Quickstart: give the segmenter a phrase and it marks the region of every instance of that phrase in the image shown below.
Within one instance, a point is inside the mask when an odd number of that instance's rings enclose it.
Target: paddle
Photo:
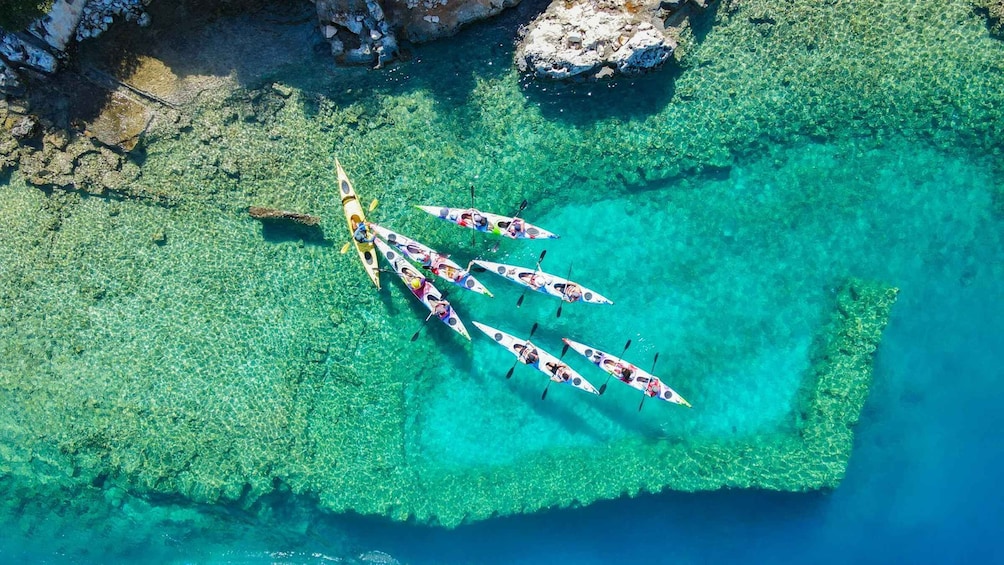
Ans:
[[[599,390],[599,395],[603,395],[606,389],[610,379],[614,375],[609,374],[607,379],[605,383],[601,387]],[[622,358],[631,344],[632,339],[628,339],[619,357]]]
[[[379,203],[378,199],[374,198],[371,202],[368,208],[368,211],[374,211],[377,207]]]
[[[519,215],[528,205],[528,202],[525,198],[521,203],[518,210],[514,216],[510,219],[510,226],[512,221],[516,220]],[[501,240],[497,240],[493,246],[490,251],[493,253],[499,249]]]
[[[557,318],[560,318],[563,306],[565,302],[564,299],[566,295],[567,286],[570,284],[568,279],[570,276],[572,268],[571,262],[569,268],[565,281],[563,288],[562,286],[561,301],[558,307],[556,315]]]
[[[643,389],[643,397],[639,405],[638,410],[640,412],[647,397],[646,391]],[[653,361],[652,368],[649,373],[653,373],[660,354],[657,352]],[[655,378],[653,374],[652,378]],[[646,387],[647,389],[647,384]]]
[[[550,378],[541,396],[541,400],[545,400],[548,393],[549,385],[553,382]],[[566,343],[563,348],[561,353],[559,357],[559,360],[563,359],[569,348],[569,344]]]
[[[512,375],[516,365],[520,362],[520,355],[522,354],[517,354],[517,359],[512,366],[508,371],[506,375],[506,379],[510,379]],[[528,338],[524,344],[524,353],[526,349],[526,344],[533,336],[539,325],[535,322],[532,327]]]
[[[434,312],[430,312],[430,313],[425,319],[419,329],[419,330],[414,333],[410,341],[412,342],[416,341],[420,333],[424,327],[426,322],[434,315]]]
[[[344,244],[340,251],[341,254],[345,254],[349,249],[353,242],[349,241]]]
[[[470,184],[470,190],[471,202],[472,216],[471,220],[473,225],[473,211],[475,208],[475,188],[473,184]],[[472,243],[472,247],[476,246],[475,235],[473,230],[471,236]],[[476,232],[476,226],[472,225],[472,227]]]
[[[547,251],[545,248],[541,253],[535,267],[534,278],[539,271],[539,266],[545,257]],[[525,288],[516,304],[517,308],[520,307],[525,297]]]

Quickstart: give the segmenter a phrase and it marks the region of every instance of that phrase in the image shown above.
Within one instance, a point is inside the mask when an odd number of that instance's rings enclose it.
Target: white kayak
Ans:
[[[471,339],[464,325],[449,302],[443,298],[442,293],[399,253],[382,240],[375,239],[374,244],[415,297],[419,299],[428,309],[446,325],[469,340]]]
[[[558,358],[540,349],[528,340],[522,340],[512,335],[473,320],[475,326],[511,353],[516,356],[520,363],[531,366],[548,376],[552,382],[565,383],[584,391],[599,395],[598,391],[582,376]]]
[[[563,337],[564,343],[612,376],[651,397],[656,397],[669,402],[691,407],[691,404],[684,399],[670,387],[666,385],[657,377],[617,357],[584,344]]]
[[[554,239],[559,237],[558,235],[526,222],[522,218],[499,215],[478,210],[474,208],[453,208],[433,206],[416,206],[432,215],[463,227],[516,239]]]
[[[410,259],[427,268],[434,274],[463,288],[489,296],[494,296],[467,271],[451,260],[448,257],[417,241],[378,225],[369,222],[369,227],[380,237],[395,247]]]
[[[584,302],[598,304],[613,304],[613,302],[605,297],[568,279],[563,278],[537,270],[516,266],[474,259],[473,263],[489,271],[528,288],[557,297],[566,302]]]

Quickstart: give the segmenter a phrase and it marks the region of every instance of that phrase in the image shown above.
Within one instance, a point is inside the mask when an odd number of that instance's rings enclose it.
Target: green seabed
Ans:
[[[318,497],[321,507],[445,524],[666,488],[693,490],[726,486],[800,490],[837,485],[850,454],[852,426],[868,392],[871,360],[895,294],[891,289],[937,266],[936,256],[978,239],[1001,206],[999,171],[1002,48],[965,1],[845,8],[800,1],[772,13],[757,1],[698,30],[682,72],[667,71],[611,87],[519,86],[506,32],[478,27],[451,44],[419,48],[414,59],[385,72],[328,69],[316,61],[294,61],[247,92],[204,94],[189,130],[156,129],[148,141],[133,199],[111,200],[26,187],[17,173],[0,190],[0,399],[0,470],[21,498],[56,491],[103,497],[110,509],[129,504],[123,492],[180,494],[198,502],[232,501],[267,516],[266,494],[277,489]],[[376,294],[353,256],[337,253],[347,234],[334,184],[333,156],[338,155],[363,198],[381,199],[372,219],[467,260],[492,244],[410,208],[417,203],[467,205],[469,183],[478,185],[478,207],[505,212],[527,197],[527,218],[563,235],[557,242],[504,242],[495,258],[528,266],[547,247],[546,269],[578,280],[614,299],[614,307],[567,306],[557,320],[554,301],[535,294],[517,311],[518,290],[486,273],[480,277],[497,297],[452,294],[460,314],[518,334],[540,322],[535,342],[557,353],[563,335],[617,352],[627,338],[635,340],[626,357],[644,367],[659,352],[658,373],[695,406],[692,410],[650,401],[639,414],[636,393],[614,382],[601,399],[556,386],[542,402],[543,376],[521,368],[505,380],[512,358],[478,334],[470,345],[433,323],[416,344],[408,341],[425,314],[390,276]],[[304,241],[265,232],[245,212],[252,203],[320,214],[328,241]],[[598,387],[598,370],[571,360]],[[777,24],[751,24],[768,14]]]

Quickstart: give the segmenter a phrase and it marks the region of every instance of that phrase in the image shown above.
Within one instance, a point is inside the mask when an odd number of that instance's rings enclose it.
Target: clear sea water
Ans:
[[[859,422],[847,477],[834,491],[801,493],[734,491],[656,494],[490,520],[449,530],[367,516],[327,514],[311,496],[269,495],[268,511],[250,515],[232,504],[192,505],[177,497],[127,498],[108,483],[76,494],[74,501],[40,500],[22,483],[11,483],[0,525],[0,560],[11,562],[324,562],[389,554],[403,563],[872,563],[999,563],[1004,552],[995,538],[1004,523],[1004,498],[997,483],[1004,450],[998,438],[1004,392],[1004,171],[1000,168],[1003,43],[989,37],[983,21],[964,1],[864,7],[856,14],[805,1],[778,15],[763,1],[700,28],[687,67],[615,84],[572,88],[526,84],[511,70],[511,29],[530,15],[531,5],[446,43],[414,48],[412,60],[385,72],[334,70],[309,49],[313,30],[301,21],[285,37],[302,45],[301,58],[259,73],[301,91],[270,120],[226,120],[219,157],[244,167],[239,180],[209,173],[192,150],[213,151],[194,134],[151,142],[144,161],[144,189],[177,197],[175,209],[96,199],[67,200],[57,234],[40,236],[31,220],[48,199],[15,175],[3,186],[3,280],[25,285],[4,295],[2,378],[54,378],[100,408],[105,397],[219,410],[235,427],[211,431],[251,442],[281,442],[289,402],[278,375],[300,370],[304,350],[323,343],[341,360],[404,389],[409,409],[404,437],[409,460],[443,468],[510,463],[545,448],[583,449],[624,438],[744,438],[789,431],[792,402],[834,290],[848,276],[884,281],[901,291],[877,355],[872,390]],[[652,403],[638,414],[634,392],[615,383],[601,400],[557,386],[540,402],[544,380],[521,367],[506,381],[511,359],[469,325],[474,341],[468,345],[440,326],[426,326],[418,344],[407,343],[424,313],[386,274],[380,298],[373,298],[351,256],[339,256],[340,210],[329,189],[332,151],[338,153],[361,193],[382,200],[374,219],[467,259],[492,244],[407,208],[421,198],[463,207],[475,182],[482,207],[503,211],[528,198],[527,218],[563,235],[556,243],[504,242],[492,259],[529,265],[547,248],[543,269],[578,280],[614,299],[614,307],[567,305],[557,320],[554,300],[531,294],[516,311],[519,290],[486,273],[479,276],[497,297],[454,294],[460,313],[518,334],[540,321],[539,344],[557,351],[563,334],[618,352],[627,338],[634,340],[627,357],[644,366],[658,353],[660,370],[695,409]],[[293,238],[267,238],[242,212],[252,202],[319,212],[334,243],[301,245]],[[46,409],[20,406],[6,387],[3,458],[21,460],[18,445]],[[185,74],[248,72],[237,48],[220,70],[191,58]],[[228,112],[229,100],[196,121],[197,126]],[[157,229],[168,233],[163,248],[147,241]],[[373,326],[359,337],[344,333],[358,323]],[[749,23],[764,14],[777,18],[775,26]],[[583,364],[575,366],[597,384],[603,380]],[[124,461],[133,470],[153,463]]]

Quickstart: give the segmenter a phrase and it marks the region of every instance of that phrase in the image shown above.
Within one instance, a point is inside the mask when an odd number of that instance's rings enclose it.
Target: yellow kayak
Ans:
[[[365,270],[375,286],[380,290],[379,269],[373,243],[359,242],[352,236],[360,222],[366,222],[362,207],[350,182],[336,157],[336,164],[341,201],[345,212],[351,241],[355,246]]]

